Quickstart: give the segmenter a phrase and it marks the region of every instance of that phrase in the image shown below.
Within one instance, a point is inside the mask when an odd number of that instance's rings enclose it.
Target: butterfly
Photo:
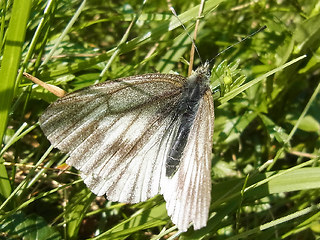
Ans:
[[[41,116],[39,120],[41,128],[53,146],[68,154],[67,164],[72,166],[79,170],[84,182],[91,191],[97,195],[105,195],[108,200],[117,202],[136,203],[144,201],[158,194],[162,194],[166,202],[167,213],[180,231],[186,231],[191,223],[197,230],[207,225],[211,195],[211,163],[214,110],[212,94],[209,86],[210,76],[209,63],[207,62],[198,68],[187,78],[180,75],[153,73],[126,77],[93,85],[66,95],[50,105]]]

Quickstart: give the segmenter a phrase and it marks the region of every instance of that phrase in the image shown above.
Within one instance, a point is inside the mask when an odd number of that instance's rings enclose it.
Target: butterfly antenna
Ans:
[[[216,56],[212,58],[209,62],[210,63],[220,55],[225,52],[229,50],[231,48],[243,42],[260,32],[267,28],[266,25],[265,25],[249,35],[237,42],[229,46],[225,49],[217,54]]]
[[[191,36],[187,30],[187,29],[178,16],[176,12],[172,6],[169,6],[169,8],[175,17],[177,18],[179,22],[186,32],[186,33],[191,40],[192,44],[190,52],[190,59],[189,63],[188,76],[191,75],[192,70],[193,66],[194,58],[194,52],[196,51],[202,64],[203,63],[199,52],[197,47],[196,46],[195,42],[197,35],[197,31],[199,24],[200,20],[199,19],[201,16],[203,10],[204,2],[206,0],[202,0],[200,6],[198,16],[198,18],[196,22],[194,33],[194,37]]]

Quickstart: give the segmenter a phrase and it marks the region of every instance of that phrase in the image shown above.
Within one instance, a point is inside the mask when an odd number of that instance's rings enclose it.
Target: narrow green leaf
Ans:
[[[3,232],[7,234],[7,239],[15,239],[19,236],[19,239],[32,240],[41,240],[45,239],[49,240],[55,240],[62,239],[58,231],[47,223],[43,218],[35,214],[27,215],[21,212],[18,212],[5,219],[0,225],[0,232]]]
[[[12,9],[11,17],[7,31],[7,36],[5,40],[5,44],[2,59],[0,73],[1,84],[0,85],[0,146],[2,146],[3,137],[4,137],[7,125],[8,117],[11,109],[11,105],[14,95],[16,80],[17,75],[21,57],[22,48],[25,36],[26,31],[27,19],[28,21],[32,0],[26,0],[24,1],[14,1]],[[0,168],[0,196],[7,198],[10,191],[8,176],[3,165]]]

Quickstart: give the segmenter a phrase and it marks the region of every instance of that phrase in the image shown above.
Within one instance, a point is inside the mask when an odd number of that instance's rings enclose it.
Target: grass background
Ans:
[[[149,72],[167,73],[173,70],[186,77],[188,67],[184,60],[189,58],[190,40],[176,18],[170,13],[167,1],[148,1],[144,4],[140,1],[37,1],[26,0],[22,1],[0,1],[1,14],[0,45],[1,58],[0,81],[0,139],[1,143],[0,176],[0,239],[7,239],[161,239],[173,239],[179,235],[166,214],[165,203],[160,195],[142,203],[134,205],[107,202],[104,198],[97,198],[86,188],[74,168],[59,175],[58,167],[65,161],[66,156],[51,147],[37,124],[39,116],[56,97],[47,91],[22,77],[23,70],[67,91],[73,91],[100,81]],[[211,59],[221,51],[264,25],[267,29],[215,58],[212,80],[212,89],[219,89],[220,95],[215,101],[215,126],[212,175],[213,183],[210,217],[207,227],[197,231],[190,228],[188,232],[181,235],[180,239],[259,239],[318,239],[320,235],[319,199],[320,173],[319,163],[320,129],[319,66],[320,6],[318,1],[235,1],[207,0],[205,6],[196,43],[203,60]],[[199,1],[173,1],[172,5],[191,34],[198,12]],[[195,66],[200,64],[200,59],[196,56]]]

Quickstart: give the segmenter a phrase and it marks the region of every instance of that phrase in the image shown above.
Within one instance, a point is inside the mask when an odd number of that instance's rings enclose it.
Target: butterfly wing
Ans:
[[[212,143],[214,116],[213,100],[210,89],[205,94],[199,103],[199,107],[193,124],[189,134],[187,144],[181,158],[180,165],[176,173],[171,177],[163,176],[161,184],[161,192],[166,200],[168,216],[171,216],[172,222],[175,223],[180,231],[186,231],[192,222],[195,230],[206,226],[209,210],[211,195],[211,163]]]
[[[40,126],[53,146],[70,155],[67,163],[80,171],[86,185],[97,195],[106,195],[109,200],[114,201],[133,203],[143,201],[159,193],[161,179],[168,150],[177,129],[174,119],[174,111],[180,97],[185,78],[179,75],[147,74],[117,80],[95,85],[67,95],[49,106],[45,113],[40,117]]]

